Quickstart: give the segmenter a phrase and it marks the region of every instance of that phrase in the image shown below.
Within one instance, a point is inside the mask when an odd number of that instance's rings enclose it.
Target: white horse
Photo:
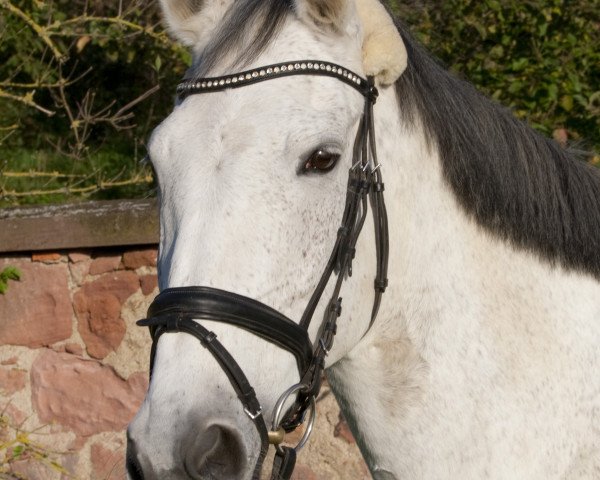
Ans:
[[[377,0],[160,0],[171,31],[194,51],[192,78],[213,77],[280,62],[311,58],[336,63],[363,75],[374,75],[380,94],[374,111],[377,146],[385,182],[390,228],[389,284],[374,325],[369,329],[375,272],[374,235],[369,219],[359,240],[353,274],[342,286],[344,305],[334,346],[327,358],[328,378],[375,479],[600,479],[600,173],[538,134],[437,65],[388,14]],[[239,88],[186,97],[153,133],[148,150],[160,183],[161,225],[159,271],[161,289],[194,285],[216,287],[259,300],[298,321],[318,281],[334,243],[342,214],[353,145],[364,100],[356,91],[336,79],[319,76],[290,76]],[[241,406],[229,380],[212,355],[191,335],[164,334],[158,343],[152,381],[146,398],[129,431],[130,479],[250,479],[260,448],[260,436]],[[300,380],[293,355],[238,327],[204,320],[243,369],[268,417],[280,393]],[[324,173],[308,167],[317,159],[335,167]],[[308,334],[315,340],[319,322],[315,320]],[[326,303],[321,301],[315,318],[321,318]]]

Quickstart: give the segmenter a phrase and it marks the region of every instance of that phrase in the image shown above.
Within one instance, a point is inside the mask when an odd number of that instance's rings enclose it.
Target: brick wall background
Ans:
[[[0,298],[0,478],[38,480],[71,479],[113,480],[126,478],[124,468],[125,428],[139,407],[147,388],[147,368],[150,340],[147,330],[135,326],[135,320],[142,318],[157,290],[155,248],[116,247],[46,253],[9,255],[0,258],[0,271],[9,264],[18,267],[22,273],[21,282],[10,282],[8,293]],[[294,480],[361,480],[371,478],[333,397],[326,385],[319,401],[316,432],[300,455]]]

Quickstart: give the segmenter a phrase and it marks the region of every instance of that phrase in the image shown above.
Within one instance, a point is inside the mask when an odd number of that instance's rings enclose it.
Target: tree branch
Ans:
[[[37,104],[33,99],[34,90],[23,96],[14,95],[5,91],[0,88],[0,97],[5,98],[22,103],[26,105],[34,108],[50,116],[54,116],[55,112],[47,109]]]
[[[154,32],[153,27],[144,27],[138,24],[126,20],[120,17],[106,17],[81,15],[83,16],[72,18],[61,22],[59,26],[61,27],[68,25],[92,22],[99,22],[110,23],[120,25],[132,30],[134,30],[145,34],[155,39],[165,43],[169,42],[168,36],[163,32],[158,33]],[[61,34],[59,31],[57,34]]]
[[[14,5],[8,0],[0,0],[0,6],[7,9],[12,13],[20,18],[35,31],[53,53],[53,54],[59,63],[63,63],[67,59],[67,55],[62,53],[50,38],[50,37],[47,33],[47,28],[41,26],[34,21],[30,16]]]

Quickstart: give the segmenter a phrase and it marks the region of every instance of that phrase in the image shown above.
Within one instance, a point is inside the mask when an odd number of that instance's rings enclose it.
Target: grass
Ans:
[[[102,148],[80,159],[75,159],[48,149],[33,150],[25,147],[9,148],[0,145],[0,208],[18,205],[60,203],[89,200],[147,197],[153,194],[153,181],[150,167],[142,163],[125,148]]]

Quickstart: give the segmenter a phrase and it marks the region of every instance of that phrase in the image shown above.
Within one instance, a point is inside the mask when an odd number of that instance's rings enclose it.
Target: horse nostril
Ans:
[[[241,438],[238,433],[228,427],[220,425],[211,425],[207,430],[200,434],[198,438],[186,455],[186,472],[194,478],[217,478],[223,480],[240,480],[247,466],[247,459]]]

